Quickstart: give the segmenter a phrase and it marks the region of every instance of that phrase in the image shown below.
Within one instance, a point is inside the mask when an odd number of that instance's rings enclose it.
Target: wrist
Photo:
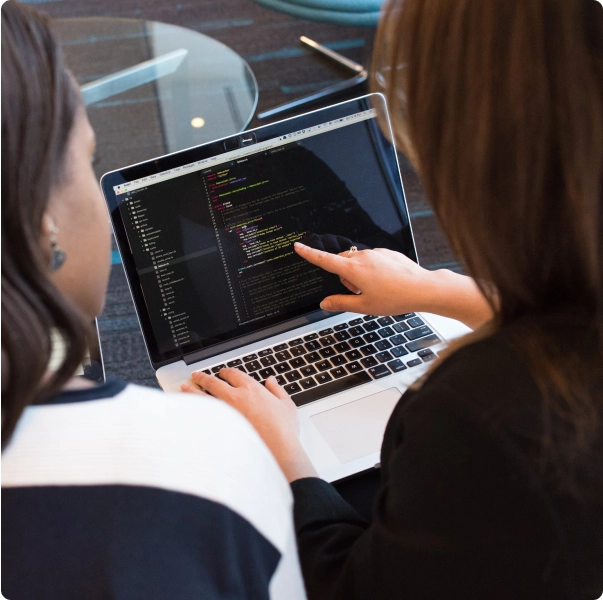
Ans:
[[[459,320],[469,327],[475,329],[490,320],[493,316],[492,309],[472,278],[446,269],[430,272],[429,283],[425,287],[425,298],[423,306],[420,310]]]
[[[278,463],[289,483],[295,480],[306,477],[319,477],[302,445],[298,437],[279,444],[275,444],[270,448]]]

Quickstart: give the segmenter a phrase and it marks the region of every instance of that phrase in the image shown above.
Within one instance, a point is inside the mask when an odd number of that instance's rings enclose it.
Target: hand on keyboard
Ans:
[[[203,394],[205,389],[211,395],[224,401],[248,419],[271,451],[287,477],[291,481],[300,477],[317,476],[299,440],[299,424],[297,408],[290,397],[273,376],[267,378],[264,386],[248,375],[235,368],[224,368],[219,371],[219,377],[198,371],[192,373],[192,383],[182,384],[181,391]]]

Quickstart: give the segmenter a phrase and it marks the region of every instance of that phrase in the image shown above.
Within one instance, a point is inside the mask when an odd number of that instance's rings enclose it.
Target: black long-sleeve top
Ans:
[[[579,489],[564,489],[552,465],[542,461],[543,397],[527,369],[508,347],[505,335],[501,333],[461,349],[440,364],[419,389],[407,391],[392,414],[382,446],[381,485],[370,524],[363,520],[329,483],[313,477],[293,482],[296,530],[303,574],[310,600],[449,599],[568,600],[599,599],[603,593],[603,434],[600,429],[588,452],[572,468]],[[603,409],[603,398],[598,397],[599,406]]]

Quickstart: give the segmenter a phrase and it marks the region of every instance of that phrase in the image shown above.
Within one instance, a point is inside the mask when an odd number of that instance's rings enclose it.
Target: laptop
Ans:
[[[104,174],[101,183],[149,356],[161,388],[176,393],[195,369],[216,374],[224,365],[240,369],[261,382],[274,374],[298,406],[303,444],[321,477],[333,482],[379,464],[380,445],[388,418],[404,390],[423,373],[448,341],[469,331],[462,323],[434,315],[413,313],[390,316],[324,312],[318,305],[323,298],[334,293],[349,293],[337,278],[302,260],[292,249],[296,240],[335,251],[376,246],[402,252],[415,261],[417,257],[391,130],[384,135],[377,122],[389,127],[385,98],[379,94],[369,95]]]

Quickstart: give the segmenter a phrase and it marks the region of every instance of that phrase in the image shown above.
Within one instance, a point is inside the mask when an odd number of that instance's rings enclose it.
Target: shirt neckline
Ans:
[[[93,387],[73,390],[65,390],[36,404],[39,405],[48,405],[72,403],[109,398],[114,397],[123,391],[128,383],[115,378],[109,377],[104,383],[98,384]]]

